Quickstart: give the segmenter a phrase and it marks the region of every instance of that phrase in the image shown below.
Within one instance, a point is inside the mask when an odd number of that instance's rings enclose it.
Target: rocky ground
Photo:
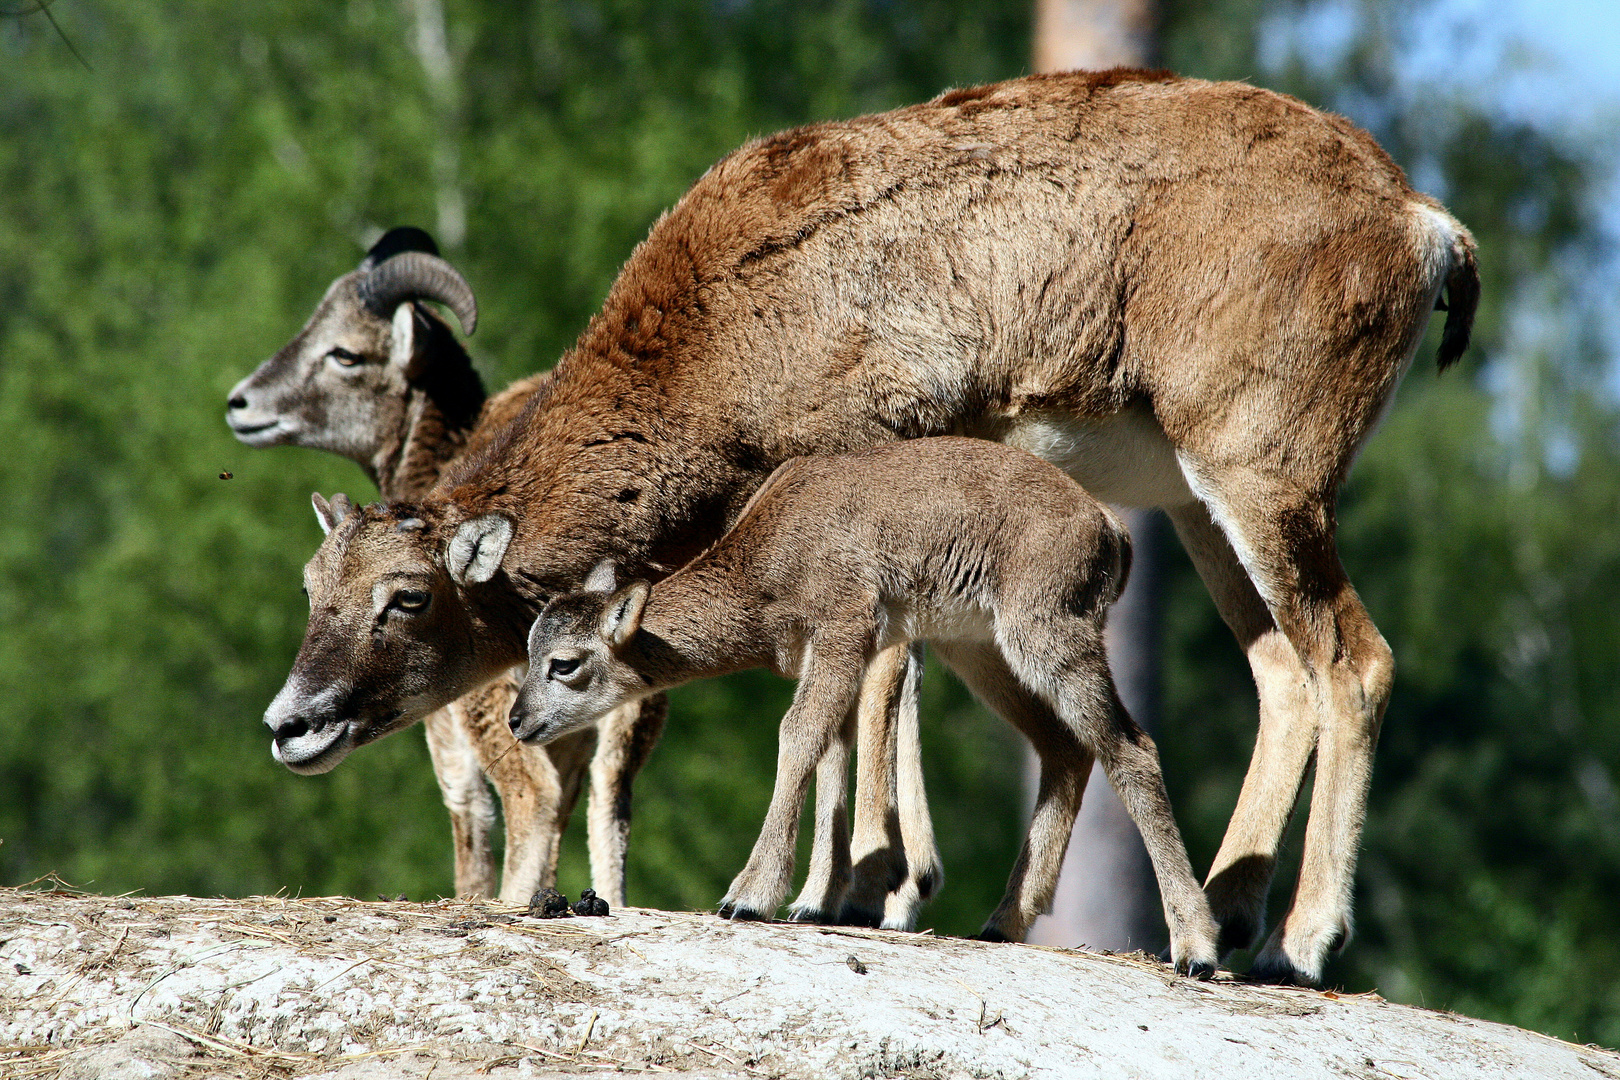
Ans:
[[[1357,996],[1177,978],[1154,960],[843,928],[727,923],[710,915],[629,909],[604,918],[536,919],[519,910],[464,902],[362,902],[345,898],[220,900],[90,896],[64,890],[0,890],[0,1077],[128,1080],[190,1077],[457,1078],[672,1072],[691,1077],[867,1078],[1210,1077],[1222,1080],[1495,1077],[1620,1079],[1620,1056],[1497,1025]]]

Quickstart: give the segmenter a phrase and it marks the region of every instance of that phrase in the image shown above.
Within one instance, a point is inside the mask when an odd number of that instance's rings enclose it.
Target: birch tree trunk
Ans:
[[[1167,940],[1152,867],[1137,830],[1099,768],[1094,768],[1069,846],[1051,914],[1036,921],[1028,938],[1032,943],[1120,951],[1138,949],[1157,951]],[[1110,665],[1122,699],[1138,723],[1151,732],[1157,727],[1159,695],[1159,645],[1161,523],[1154,511],[1120,508],[1133,540],[1133,565],[1127,589],[1111,611],[1106,634]],[[1143,66],[1153,61],[1155,18],[1153,0],[1037,0],[1033,62],[1037,71]],[[1030,753],[1026,770],[1033,792],[1039,765]]]

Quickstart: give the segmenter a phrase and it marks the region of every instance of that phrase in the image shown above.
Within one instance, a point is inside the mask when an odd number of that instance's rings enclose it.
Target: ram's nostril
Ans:
[[[242,409],[247,407],[247,399],[243,396],[239,394],[232,396],[228,401],[228,407],[231,409]]]
[[[295,718],[280,726],[275,733],[276,740],[296,739],[309,733],[310,727],[309,722],[302,718]]]

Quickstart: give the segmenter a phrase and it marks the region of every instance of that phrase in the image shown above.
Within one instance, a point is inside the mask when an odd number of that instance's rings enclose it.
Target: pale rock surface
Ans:
[[[1150,960],[874,931],[725,922],[710,915],[628,910],[604,919],[531,920],[520,911],[451,901],[429,904],[280,899],[112,898],[0,889],[0,1077],[158,1079],[201,1076],[448,1080],[663,1071],[701,1078],[776,1077],[792,1080],[914,1077],[987,1080],[1160,1077],[1241,1080],[1520,1078],[1620,1079],[1620,1056],[1497,1025],[1356,996],[1182,979]]]

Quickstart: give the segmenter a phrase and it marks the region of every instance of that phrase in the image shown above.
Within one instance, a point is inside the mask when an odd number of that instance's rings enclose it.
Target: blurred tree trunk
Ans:
[[[1069,846],[1051,914],[1036,921],[1028,940],[1042,944],[1113,950],[1158,950],[1167,938],[1155,879],[1139,833],[1099,768],[1094,768]],[[1126,591],[1111,611],[1106,635],[1110,664],[1122,699],[1138,723],[1151,732],[1157,725],[1160,675],[1158,653],[1161,598],[1159,556],[1161,524],[1154,510],[1121,509],[1133,539],[1133,566]],[[1153,0],[1037,0],[1033,54],[1036,71],[1148,65],[1154,58],[1155,13]],[[1031,753],[1028,766],[1029,790],[1034,791],[1038,767]]]
[[[443,7],[439,0],[408,0],[407,8],[415,24],[413,47],[422,66],[435,116],[437,129],[433,150],[432,174],[436,205],[436,235],[441,244],[450,249],[460,248],[466,233],[466,203],[460,180],[459,144],[460,124],[460,102],[453,59],[449,51]]]

